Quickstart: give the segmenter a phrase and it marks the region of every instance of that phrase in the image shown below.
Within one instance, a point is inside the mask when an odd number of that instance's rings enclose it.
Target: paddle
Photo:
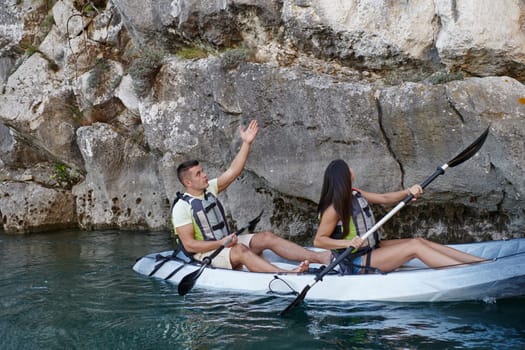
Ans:
[[[218,248],[210,255],[206,257],[202,260],[202,264],[200,268],[194,272],[190,273],[182,278],[178,285],[178,291],[179,295],[184,295],[188,293],[193,287],[200,276],[206,267],[211,264],[212,260],[226,247],[231,243],[232,239],[230,238],[222,245]],[[252,220],[247,224],[234,233],[236,236],[240,234],[247,229],[251,232],[254,230],[262,215],[264,211],[263,209],[258,216]]]
[[[485,141],[489,131],[488,127],[474,142],[454,158],[447,163],[440,167],[420,185],[424,188],[429,185],[432,181],[440,175],[444,174],[446,169],[450,167],[454,167],[464,162],[469,159],[481,148]],[[308,291],[328,273],[343,260],[352,253],[355,247],[350,246],[326,267],[317,274],[314,280],[310,284],[306,285],[302,291],[289,306],[280,313],[281,316],[301,303],[304,299]],[[414,195],[410,193],[395,207],[388,213],[369,230],[361,237],[364,240],[378,229],[396,213],[414,198]]]

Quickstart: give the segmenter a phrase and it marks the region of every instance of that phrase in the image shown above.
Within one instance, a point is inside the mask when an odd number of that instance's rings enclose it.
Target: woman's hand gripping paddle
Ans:
[[[202,260],[202,264],[200,268],[194,272],[190,273],[182,278],[178,285],[178,291],[179,295],[184,295],[188,293],[193,287],[200,276],[206,267],[211,264],[212,260],[226,247],[231,243],[231,238],[218,248],[210,255],[206,257]],[[264,211],[263,209],[259,215],[237,231],[235,232],[235,236],[240,234],[247,229],[250,233],[254,230],[262,215]]]
[[[481,148],[485,141],[489,131],[488,127],[474,142],[454,158],[447,163],[440,167],[420,185],[424,188],[429,185],[432,181],[440,175],[444,174],[446,169],[450,167],[454,167],[464,162],[469,159]],[[289,306],[280,313],[281,316],[300,304],[304,299],[308,291],[328,273],[343,260],[349,255],[351,254],[355,247],[350,246],[325,268],[317,274],[314,280],[310,284],[306,285],[302,291]],[[414,194],[409,194],[395,207],[361,237],[364,240],[371,234],[378,229],[396,213],[414,198]]]

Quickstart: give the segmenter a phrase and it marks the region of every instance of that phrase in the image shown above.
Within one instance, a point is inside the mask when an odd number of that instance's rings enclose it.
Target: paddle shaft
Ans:
[[[202,263],[203,263],[200,270],[202,271],[204,267],[205,267],[210,264],[213,259],[226,247],[231,244],[233,240],[233,236],[227,240],[218,248],[210,255],[203,258]],[[253,229],[260,219],[264,210],[262,210],[261,213],[247,224],[235,232],[234,233],[236,237],[247,229],[251,230],[252,229]]]
[[[231,244],[233,240],[233,236],[227,240],[218,248],[210,255],[204,258],[203,259],[203,266],[208,265],[209,265],[214,258],[226,247]],[[254,219],[252,220],[247,224],[235,232],[234,231],[235,236],[239,235],[247,229],[253,229],[260,219],[264,210],[262,210],[260,214]]]
[[[226,247],[232,243],[233,239],[233,237],[231,237],[227,240],[218,248],[210,255],[205,257],[202,261],[203,265],[209,265],[214,258]],[[239,231],[238,231],[234,233],[237,235]]]
[[[206,267],[211,264],[212,260],[226,247],[232,243],[233,236],[228,239],[218,248],[210,255],[203,258],[201,267],[197,270],[183,277],[179,283],[178,287],[178,291],[179,295],[184,295],[188,293],[193,287],[200,276]],[[255,228],[256,225],[259,221],[264,211],[263,209],[260,214],[256,218],[252,220],[246,225],[234,233],[236,237],[238,235],[247,229],[251,231]]]

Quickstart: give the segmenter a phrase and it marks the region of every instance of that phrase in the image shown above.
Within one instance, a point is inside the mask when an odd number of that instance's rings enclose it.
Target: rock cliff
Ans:
[[[357,174],[356,187],[378,192],[396,190],[418,183],[459,152],[490,126],[490,134],[483,148],[474,158],[443,175],[428,187],[424,196],[385,224],[385,234],[391,237],[419,235],[446,242],[525,236],[525,85],[525,3],[517,0],[384,1],[236,0],[207,1],[187,0],[7,0],[0,5],[0,204],[3,230],[11,234],[74,227],[90,229],[170,230],[169,209],[176,192],[182,190],[175,173],[176,165],[189,158],[200,159],[210,177],[218,176],[229,164],[240,146],[238,127],[256,117],[261,127],[243,175],[222,195],[232,226],[242,225],[264,208],[266,213],[259,227],[273,230],[285,237],[308,243],[316,222],[316,207],[324,168],[334,158],[344,158]],[[390,208],[376,208],[377,216]]]

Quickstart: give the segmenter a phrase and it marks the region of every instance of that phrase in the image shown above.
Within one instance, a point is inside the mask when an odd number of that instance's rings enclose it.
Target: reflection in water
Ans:
[[[167,233],[146,234],[111,231],[106,232],[64,232],[24,236],[0,236],[0,255],[3,259],[0,274],[0,336],[2,349],[149,349],[157,348],[192,349],[386,349],[429,349],[484,348],[521,349],[525,347],[525,299],[500,300],[490,303],[477,302],[461,303],[330,303],[309,301],[283,318],[278,315],[292,299],[255,296],[204,290],[196,288],[184,297],[178,296],[175,285],[136,274],[131,268],[136,258],[151,252],[165,250],[170,246]]]

